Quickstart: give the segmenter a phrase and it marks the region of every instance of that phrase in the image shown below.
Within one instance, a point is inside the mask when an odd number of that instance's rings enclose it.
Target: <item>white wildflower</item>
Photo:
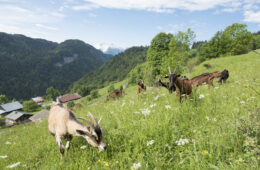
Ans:
[[[142,114],[146,116],[150,114],[151,111],[148,109],[143,109],[141,110]]]
[[[134,163],[131,168],[132,169],[134,170],[137,169],[141,167],[141,163]]]
[[[186,145],[184,144],[189,143],[188,139],[183,138],[185,139],[179,138],[181,139],[176,141],[176,142],[178,146],[182,145]]]
[[[152,108],[156,106],[156,103],[152,104],[151,103],[150,108]]]
[[[17,163],[7,166],[6,168],[10,168],[11,169],[21,164],[19,163],[21,162],[17,162]]]
[[[88,146],[84,145],[79,148],[82,149],[82,150],[86,148]]]
[[[0,154],[0,158],[3,158],[4,159],[8,157],[7,155],[1,156]]]
[[[9,145],[12,143],[8,141],[4,144]]]
[[[144,102],[144,106],[146,103],[147,102]]]
[[[189,99],[192,101],[194,99]]]
[[[213,121],[216,122],[218,120],[215,118],[213,118]]]
[[[154,142],[154,140],[149,141],[147,142],[147,146],[152,145]]]
[[[205,97],[204,94],[200,94],[199,99],[201,99]]]
[[[207,115],[205,118],[209,121],[210,121],[210,119]]]
[[[187,95],[185,94],[180,95],[183,97],[184,97]]]
[[[215,87],[213,88],[215,89],[219,89],[219,87],[217,86]]]
[[[171,106],[169,105],[165,105],[166,110],[167,109],[171,109]]]
[[[244,104],[246,102],[244,101],[240,101],[241,104]]]
[[[223,96],[223,98],[226,98],[228,96]]]
[[[122,107],[127,103],[123,102],[121,106]]]
[[[158,95],[154,97],[154,99],[155,101],[159,99],[159,95]]]
[[[235,98],[238,100],[240,100],[240,98],[238,97]]]
[[[164,146],[169,147],[169,144],[168,143]]]
[[[111,114],[115,113],[113,112],[115,111],[110,111]]]
[[[136,114],[140,114],[141,113],[137,111],[133,112]]]

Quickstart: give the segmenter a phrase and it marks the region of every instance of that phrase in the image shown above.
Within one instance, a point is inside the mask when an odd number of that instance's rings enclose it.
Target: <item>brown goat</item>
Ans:
[[[171,74],[170,68],[169,71],[170,75],[165,77],[165,78],[169,78],[170,82],[169,83],[169,88],[173,88],[174,84],[176,88],[176,95],[179,96],[180,102],[184,101],[183,100],[183,96],[184,96],[188,95],[192,93],[192,84],[190,79],[189,81],[189,79],[185,77],[181,78],[179,74],[177,75],[175,72],[176,72],[176,68],[175,68],[174,73]]]
[[[146,91],[146,87],[143,82],[142,80],[138,82],[137,91],[138,96],[142,91]]]
[[[107,101],[111,99],[116,99],[122,96],[123,94],[124,93],[120,90],[116,90],[112,92],[107,95],[107,100],[106,98]]]
[[[213,85],[213,79],[220,76],[221,72],[215,71],[217,72],[209,73],[204,73],[198,76],[196,76],[191,79],[192,85],[194,87],[196,87],[203,84],[204,83],[208,84],[209,86],[212,85]]]

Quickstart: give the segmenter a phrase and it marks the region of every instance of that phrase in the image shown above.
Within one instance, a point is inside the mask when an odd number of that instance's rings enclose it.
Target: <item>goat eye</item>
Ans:
[[[98,141],[98,137],[94,138],[97,140],[95,141]]]

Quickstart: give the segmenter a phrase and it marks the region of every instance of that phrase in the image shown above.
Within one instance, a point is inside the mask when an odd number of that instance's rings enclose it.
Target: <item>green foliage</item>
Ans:
[[[23,99],[28,99],[35,96],[44,95],[45,91],[48,87],[53,86],[61,91],[66,90],[75,81],[79,79],[88,72],[98,67],[108,60],[112,56],[104,54],[99,50],[97,50],[93,47],[79,40],[68,40],[60,44],[40,39],[34,39],[26,37],[22,35],[15,35],[0,33],[0,61],[1,65],[0,70],[0,94],[3,93],[10,98]]]
[[[55,87],[50,86],[52,87],[47,88],[46,91],[47,98],[50,99],[55,100],[59,95],[60,97],[60,93],[59,90],[54,88]]]
[[[28,112],[32,112],[37,111],[39,107],[36,102],[32,101],[24,101],[23,104],[23,111]]]
[[[132,69],[137,65],[145,62],[148,47],[144,47],[140,46],[142,47],[134,47],[127,49],[123,52],[115,56],[110,60],[106,63],[97,69],[87,74],[81,78],[78,82],[78,83],[88,87],[90,87],[90,89],[103,88],[101,87],[107,86],[112,82],[119,81],[123,80]]]
[[[98,92],[98,90],[92,90],[90,94],[91,99],[95,99],[99,97],[100,96]]]
[[[258,35],[254,35],[253,38],[253,47],[252,48],[253,50],[260,49],[260,34]]]
[[[91,90],[91,88],[89,87],[87,87],[83,85],[77,84],[79,83],[74,83],[72,88],[70,90],[71,93],[77,93],[83,97],[89,95]]]
[[[0,94],[0,104],[4,104],[9,102],[8,98],[4,95]]]
[[[230,26],[226,27],[227,28],[223,31],[218,31],[215,35],[210,41],[205,43],[201,46],[199,55],[200,61],[203,61],[210,58],[214,58],[222,56],[233,55],[244,54],[251,50],[252,46],[252,39],[253,37],[251,33],[246,29],[246,24],[241,24],[235,23]]]
[[[155,79],[155,76],[160,75],[161,72],[160,71],[162,67],[162,62],[163,58],[167,57],[169,52],[169,45],[171,40],[173,36],[171,33],[167,34],[162,32],[158,34],[152,39],[152,40],[149,47],[147,55],[147,60],[152,69],[152,74],[154,77]]]
[[[190,52],[190,48],[195,38],[195,34],[190,28],[186,31],[188,32],[183,32],[179,31],[177,34],[173,35],[169,44],[169,52],[168,56],[164,57],[163,63],[161,69],[163,75],[169,73],[168,67],[170,66],[172,71],[174,70],[172,69],[177,67],[177,72],[180,73],[184,71],[183,67],[186,63],[190,55],[189,50]]]
[[[69,101],[67,104],[68,107],[71,108],[74,106],[75,106],[75,105],[74,101]]]
[[[115,88],[113,84],[111,85],[110,85],[107,91],[109,93],[113,92],[114,90],[115,92]]]

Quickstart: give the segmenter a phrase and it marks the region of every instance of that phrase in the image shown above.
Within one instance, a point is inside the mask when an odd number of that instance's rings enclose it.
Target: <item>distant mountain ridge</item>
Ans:
[[[67,40],[61,43],[52,42],[42,39],[34,39],[18,34],[8,34],[0,32],[0,94],[4,94],[10,98],[23,99],[28,99],[28,98],[40,95],[44,95],[47,88],[53,86],[61,90],[65,90],[75,81],[76,81],[88,72],[98,67],[108,61],[113,55],[108,55],[88,44],[79,40]]]
[[[119,53],[124,51],[126,49],[118,47],[112,44],[108,44],[103,43],[95,45],[96,48],[101,50],[103,53],[113,55],[113,56],[119,54]]]

